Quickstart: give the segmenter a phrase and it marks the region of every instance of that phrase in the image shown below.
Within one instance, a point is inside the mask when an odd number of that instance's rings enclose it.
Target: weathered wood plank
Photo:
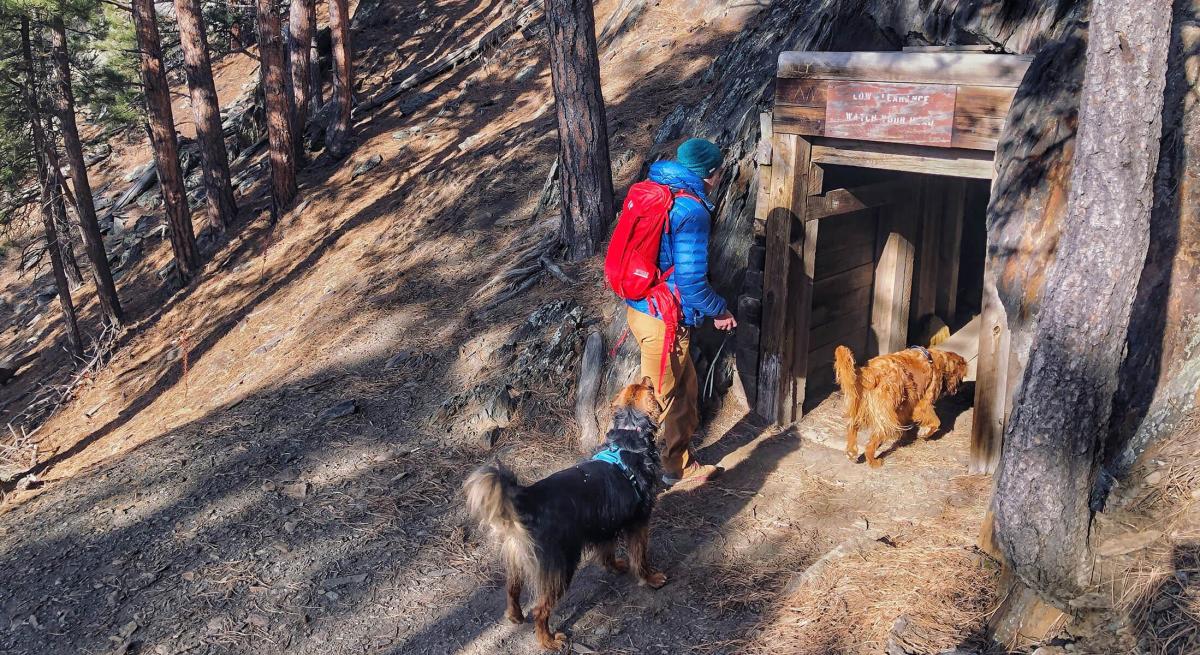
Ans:
[[[813,303],[824,303],[834,296],[844,294],[865,287],[871,286],[874,275],[874,264],[871,260],[863,264],[816,281],[813,285]]]
[[[996,87],[963,85],[958,87],[956,98],[955,115],[987,116],[1004,118],[1007,114],[1016,92],[1016,87]]]
[[[994,272],[990,265],[985,272],[977,363],[973,421],[969,462],[969,473],[994,473],[1000,457],[1008,406],[1010,335],[1005,310],[998,296]]]
[[[754,213],[754,232],[756,236],[765,235],[765,230],[770,207],[770,192],[772,176],[771,162],[773,146],[772,112],[761,112],[760,117],[760,140],[756,156],[758,160],[757,177],[757,189]]]
[[[870,318],[869,304],[864,303],[850,312],[835,319],[813,327],[810,337],[810,351],[837,342],[847,341],[861,334],[862,344],[866,343],[866,333],[869,328]]]
[[[906,346],[915,250],[914,243],[917,204],[916,199],[887,208],[880,221],[878,253],[872,301],[871,332],[872,354],[880,354],[898,351]]]
[[[911,191],[911,184],[902,180],[891,180],[852,188],[832,190],[823,195],[810,199],[807,220],[814,220],[863,210],[898,201]]]
[[[776,105],[773,112],[773,128],[774,132],[818,136],[823,136],[825,123],[825,108],[791,105]]]
[[[995,151],[998,141],[1004,122],[1004,116],[978,116],[962,114],[954,116],[954,128],[951,140],[951,147]]]
[[[949,323],[953,322],[957,311],[958,284],[965,203],[966,181],[959,179],[946,179],[943,181],[944,209],[941,236],[938,248],[938,280],[936,288],[935,312]]]
[[[794,321],[795,308],[788,306],[792,296],[789,292],[792,230],[797,214],[803,215],[807,202],[807,173],[810,163],[811,143],[795,135],[775,133],[773,137],[771,174],[766,231],[766,257],[763,293],[763,314],[756,411],[763,417],[776,422],[786,420],[785,415],[790,413],[792,395],[789,348],[793,331],[789,325],[789,317]],[[806,317],[809,308],[802,309]]]
[[[1018,87],[1032,57],[1028,56],[978,53],[932,53],[783,51],[779,56],[777,77],[782,78],[805,78],[908,82],[1010,87]]]
[[[915,274],[909,328],[915,333],[913,328],[928,316],[935,313],[936,307],[940,240],[944,210],[944,195],[945,183],[943,178],[927,177],[919,181],[921,200],[919,215],[919,242],[916,252]]]
[[[830,248],[818,248],[814,279],[819,283],[828,278],[863,265],[872,263],[874,258],[874,242],[875,226],[871,224],[863,228],[862,232],[867,232],[868,240],[862,240],[860,236],[857,243],[848,244],[844,247]],[[838,222],[833,221],[822,225],[822,232]]]
[[[782,78],[777,80],[775,100],[776,106],[785,105],[792,105],[825,108],[827,99],[827,84],[825,80],[819,80],[799,78]]]
[[[822,302],[814,302],[811,317],[811,325],[821,325],[858,310],[862,307],[870,307],[874,290],[872,286],[868,286],[842,294],[838,294]]]
[[[792,324],[791,365],[793,394],[791,407],[780,408],[790,413],[783,420],[794,422],[801,419],[807,390],[808,354],[814,287],[814,277],[819,223],[815,221],[803,222],[803,239],[794,250],[795,259],[789,272],[789,281],[792,306],[791,317]],[[812,176],[808,176],[808,189],[812,187]],[[799,216],[803,217],[805,213],[800,211]],[[809,199],[805,196],[804,203]]]
[[[924,147],[905,144],[883,143],[871,143],[822,139],[814,139],[812,150],[812,160],[817,163],[841,165],[980,179],[991,179],[994,170],[993,153],[988,151],[953,148]]]

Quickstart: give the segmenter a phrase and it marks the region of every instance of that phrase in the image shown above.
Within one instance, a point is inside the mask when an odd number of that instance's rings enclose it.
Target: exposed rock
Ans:
[[[317,417],[319,422],[324,422],[347,416],[355,413],[359,411],[359,407],[356,400],[352,399],[347,399],[323,410]]]
[[[352,173],[352,180],[357,178],[375,168],[381,164],[383,160],[382,155],[376,154],[356,166]]]

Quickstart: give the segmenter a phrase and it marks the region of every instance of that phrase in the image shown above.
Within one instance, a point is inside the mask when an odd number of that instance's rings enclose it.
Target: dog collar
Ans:
[[[628,479],[633,486],[636,493],[641,497],[641,493],[634,473],[624,462],[621,457],[622,450],[611,445],[610,444],[607,448],[595,454],[591,460],[605,462],[617,466]]]
[[[933,359],[932,355],[928,349],[922,346],[915,345],[908,348],[910,349],[919,351],[923,355],[927,362],[931,364],[933,363]]]

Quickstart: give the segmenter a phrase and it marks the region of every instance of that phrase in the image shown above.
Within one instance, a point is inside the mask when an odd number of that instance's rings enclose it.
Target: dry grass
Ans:
[[[981,521],[987,494],[980,493],[974,506],[948,509],[936,519],[915,525],[903,535],[891,536],[833,560],[794,592],[780,599],[744,652],[803,655],[880,653],[892,643],[910,653],[934,653],[960,645],[980,632],[995,604],[999,566],[974,548],[971,537]],[[964,477],[965,484],[977,483]]]
[[[1166,536],[1145,549],[1108,565],[1113,577],[1100,586],[1116,597],[1114,608],[1125,620],[1127,633],[1146,652],[1152,655],[1177,655],[1200,652],[1200,423],[1194,415],[1190,424],[1171,439],[1156,446],[1142,458],[1140,474],[1144,487],[1124,508],[1134,514],[1128,523],[1162,531]]]

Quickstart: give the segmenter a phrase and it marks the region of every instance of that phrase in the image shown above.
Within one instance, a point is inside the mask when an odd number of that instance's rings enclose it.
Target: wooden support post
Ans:
[[[994,472],[999,462],[1012,387],[1010,383],[1010,337],[1005,310],[999,299],[995,281],[995,273],[990,262],[985,266],[974,409],[974,416],[969,463],[969,472],[973,474]]]
[[[760,415],[775,422],[789,421],[794,395],[793,382],[789,366],[791,362],[793,322],[802,322],[807,330],[810,307],[788,307],[792,296],[789,289],[793,224],[806,213],[812,147],[808,140],[792,134],[775,134],[772,145],[772,175],[766,231],[766,259],[764,277],[762,341],[756,410]]]
[[[919,197],[909,201],[883,208],[880,215],[875,276],[872,303],[869,354],[884,354],[901,350],[906,346],[913,274],[916,213],[919,206]]]
[[[942,186],[944,195],[942,228],[938,254],[938,277],[936,288],[935,312],[948,324],[954,325],[957,311],[958,283],[965,204],[966,181],[961,179],[944,179]]]
[[[790,414],[786,420],[797,421],[802,417],[807,387],[808,371],[808,360],[813,294],[813,289],[819,221],[805,221],[799,238],[788,255],[794,258],[789,268],[789,301],[794,309],[791,313],[792,342],[791,373],[793,392],[792,403],[789,408],[783,408]]]
[[[921,192],[919,243],[916,253],[916,267],[909,327],[915,344],[920,340],[919,345],[930,345],[923,340],[930,336],[920,333],[923,321],[936,312],[937,284],[939,277],[939,246],[943,223],[945,182],[941,178],[925,177],[919,182]]]

